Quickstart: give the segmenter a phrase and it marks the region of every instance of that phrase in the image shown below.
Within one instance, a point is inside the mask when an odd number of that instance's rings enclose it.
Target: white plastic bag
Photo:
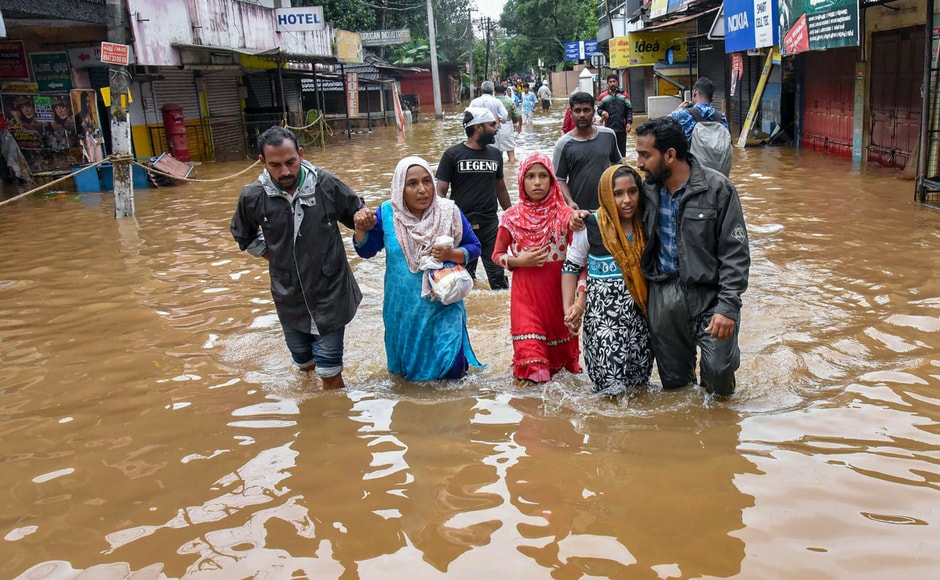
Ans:
[[[458,302],[468,296],[473,287],[473,279],[463,266],[452,262],[446,262],[442,263],[429,256],[424,256],[421,261],[420,268],[427,270],[433,296],[443,304],[448,305]],[[441,245],[453,248],[453,238],[449,236],[439,236],[435,241],[436,245]]]

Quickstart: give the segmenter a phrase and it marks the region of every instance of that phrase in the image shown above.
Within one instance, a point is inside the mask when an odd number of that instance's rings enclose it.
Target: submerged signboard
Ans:
[[[779,4],[780,40],[781,54],[790,55],[811,50],[820,50],[843,47],[857,46],[859,34],[858,27],[858,0],[780,0]]]

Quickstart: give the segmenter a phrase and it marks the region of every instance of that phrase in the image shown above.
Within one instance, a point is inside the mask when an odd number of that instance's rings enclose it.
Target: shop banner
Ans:
[[[346,72],[347,107],[349,118],[359,118],[359,98],[358,100],[359,81],[357,72]]]
[[[650,0],[650,19],[654,20],[662,16],[666,15],[668,7],[668,0]]]
[[[363,46],[381,46],[405,44],[411,42],[410,28],[402,29],[361,31],[359,32]]]
[[[59,91],[68,91],[72,89],[71,74],[71,69],[67,52],[57,52],[31,53],[29,56],[36,82],[40,92]]]
[[[0,40],[0,79],[31,80],[27,63],[24,42],[19,40]]]
[[[79,140],[69,94],[4,94],[2,98],[2,109],[8,127],[21,149],[35,150],[40,149],[50,149],[54,151],[62,151],[79,146]]]
[[[363,61],[363,51],[361,39],[358,33],[342,30],[335,30],[336,43],[335,47],[337,60],[342,63],[349,64],[361,64]]]
[[[72,109],[75,113],[75,125],[84,159],[90,162],[100,161],[104,158],[103,139],[100,128],[100,119],[98,115],[97,98],[94,89],[73,89],[70,93]]]
[[[859,34],[858,29],[858,0],[780,0],[779,6],[780,38],[780,47],[782,55],[790,55],[812,50],[822,50],[834,48],[857,46]]]
[[[651,66],[658,63],[671,62],[688,62],[687,45],[685,36],[673,30],[658,32],[638,32],[630,33],[625,36],[615,37],[610,40],[609,45],[611,61],[611,68],[625,68],[629,66]],[[667,57],[671,54],[671,60]]]
[[[16,94],[4,94],[2,98],[2,105],[8,128],[21,149],[40,149],[44,147],[44,138],[48,124],[37,116],[37,106],[35,100],[38,95]]]
[[[724,0],[725,53],[740,52],[777,45],[779,41],[778,16],[777,0]]]

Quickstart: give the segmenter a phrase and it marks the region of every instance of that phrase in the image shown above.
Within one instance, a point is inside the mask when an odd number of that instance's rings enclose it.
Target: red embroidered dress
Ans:
[[[525,159],[518,171],[520,203],[507,210],[502,217],[492,258],[494,262],[506,267],[509,256],[518,256],[525,251],[538,249],[546,246],[550,248],[548,259],[541,267],[525,267],[513,269],[511,291],[511,331],[514,352],[513,373],[515,378],[544,383],[563,368],[573,373],[580,373],[578,335],[572,335],[564,323],[564,311],[561,290],[561,271],[572,236],[567,226],[572,210],[564,203],[551,162],[544,154],[536,153]],[[524,175],[537,162],[547,168],[553,179],[547,196],[537,202],[530,201],[525,193]]]

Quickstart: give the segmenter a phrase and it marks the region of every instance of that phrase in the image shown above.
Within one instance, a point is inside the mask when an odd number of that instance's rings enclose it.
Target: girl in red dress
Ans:
[[[518,171],[519,203],[506,211],[502,216],[492,260],[512,272],[511,301],[511,331],[514,352],[512,373],[520,384],[547,382],[555,373],[564,368],[573,373],[580,373],[578,336],[571,333],[565,323],[561,287],[562,268],[572,236],[568,223],[573,210],[565,204],[550,159],[542,153],[535,153],[523,161]]]

